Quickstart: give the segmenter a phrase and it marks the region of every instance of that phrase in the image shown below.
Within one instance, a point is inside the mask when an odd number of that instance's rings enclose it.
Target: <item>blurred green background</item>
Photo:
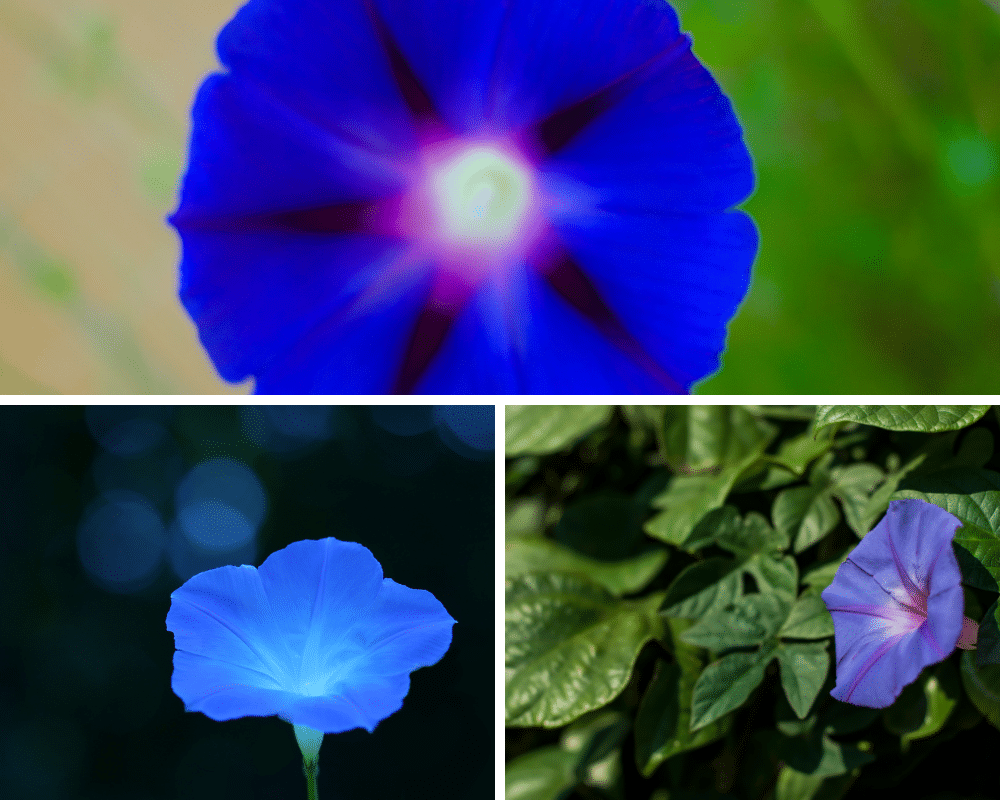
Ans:
[[[693,34],[696,54],[709,66],[736,106],[758,169],[758,191],[745,205],[760,227],[762,243],[749,296],[732,324],[723,370],[700,385],[700,393],[996,393],[1000,319],[1000,2],[978,0],[674,0],[685,29]],[[189,106],[196,86],[215,66],[214,37],[240,4],[231,0],[175,0],[169,4],[115,0],[0,0],[0,68],[8,121],[0,134],[0,393],[244,392],[218,379],[175,296],[178,241],[162,219],[173,208],[186,148]]]

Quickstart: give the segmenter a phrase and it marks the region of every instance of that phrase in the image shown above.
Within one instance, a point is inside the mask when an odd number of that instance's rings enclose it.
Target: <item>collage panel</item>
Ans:
[[[684,799],[800,800],[902,796],[949,800],[985,800],[996,795],[996,773],[983,758],[1000,746],[1000,467],[998,406],[981,405],[507,405],[505,411],[504,680],[505,800],[657,800]]]
[[[495,780],[494,739],[494,406],[182,405],[4,406],[0,409],[0,796],[14,800],[286,798],[492,797]]]
[[[1000,79],[1000,0],[171,0],[5,0],[0,11],[0,64],[7,124],[0,131],[0,395],[453,395],[748,394],[994,394],[1000,317]]]

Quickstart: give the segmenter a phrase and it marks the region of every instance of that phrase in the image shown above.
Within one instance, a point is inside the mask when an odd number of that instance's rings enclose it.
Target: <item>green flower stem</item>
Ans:
[[[303,756],[303,767],[307,782],[308,800],[318,800],[317,780],[319,769],[319,763],[318,756],[324,734],[320,731],[305,726],[295,725],[293,730]]]
[[[304,772],[306,777],[308,800],[318,800],[318,795],[317,780],[319,769],[318,759],[311,762],[304,759]]]

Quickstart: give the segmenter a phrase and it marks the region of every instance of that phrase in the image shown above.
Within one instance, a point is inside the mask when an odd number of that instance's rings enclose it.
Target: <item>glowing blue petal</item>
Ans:
[[[331,538],[296,542],[270,556],[259,568],[226,566],[196,575],[174,592],[166,626],[174,633],[176,646],[172,687],[189,711],[200,711],[216,720],[277,715],[294,724],[332,733],[362,727],[370,730],[400,707],[409,687],[409,672],[436,663],[450,647],[453,619],[428,591],[410,589],[383,577],[380,565],[365,547]]]

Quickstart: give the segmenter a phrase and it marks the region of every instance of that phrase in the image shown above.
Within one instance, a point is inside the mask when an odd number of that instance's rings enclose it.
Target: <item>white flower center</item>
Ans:
[[[431,188],[440,238],[457,245],[504,247],[517,239],[530,206],[531,186],[530,172],[511,157],[490,146],[476,144],[435,164],[431,170]]]

